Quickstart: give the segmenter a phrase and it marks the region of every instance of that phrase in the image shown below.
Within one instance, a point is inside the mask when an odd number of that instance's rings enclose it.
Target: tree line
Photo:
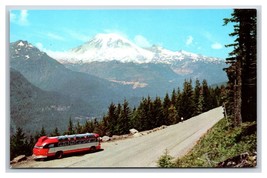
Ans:
[[[116,104],[112,103],[109,105],[107,113],[100,119],[87,120],[86,122],[82,124],[78,121],[74,123],[70,116],[68,126],[64,132],[60,133],[57,127],[52,133],[46,133],[45,128],[43,127],[33,135],[27,136],[25,134],[21,128],[17,128],[16,133],[10,137],[10,159],[22,154],[28,155],[32,155],[32,150],[39,137],[46,135],[47,136],[54,136],[70,134],[89,133],[95,132],[102,136],[107,135],[107,136],[127,134],[129,133],[129,129],[134,128],[140,131],[148,130],[164,125],[172,125],[181,122],[181,119],[186,120],[194,116],[219,106],[224,102],[225,97],[225,87],[223,86],[210,87],[205,79],[201,82],[197,79],[195,82],[193,88],[192,79],[184,81],[182,91],[180,88],[174,89],[170,94],[168,93],[162,98],[158,97],[153,98],[149,96],[143,97],[138,106],[131,108],[126,98],[123,103]]]
[[[208,87],[207,81],[203,80],[201,84],[199,80],[195,80],[195,87],[192,86],[192,80],[185,80],[183,86],[183,90],[177,89],[170,94],[166,93],[165,98],[156,97],[152,99],[150,96],[143,98],[138,107],[130,108],[126,99],[123,103],[115,104],[111,103],[105,116],[100,120],[96,119],[84,122],[86,124],[74,123],[70,118],[67,130],[62,134],[69,134],[89,132],[95,132],[101,135],[116,135],[128,133],[130,128],[135,128],[140,131],[154,128],[163,125],[168,125],[180,122],[182,117],[186,120],[191,117],[223,104],[225,107],[226,111],[234,126],[239,126],[242,122],[251,121],[257,121],[257,27],[257,9],[234,9],[231,18],[224,18],[224,25],[232,23],[234,27],[234,31],[228,35],[235,37],[234,43],[225,46],[228,47],[233,47],[233,51],[229,53],[229,57],[225,61],[230,66],[224,69],[228,77],[227,87],[222,86],[214,88]],[[33,146],[39,137],[43,135],[55,136],[61,134],[56,127],[54,132],[49,134],[45,133],[45,129],[43,128],[33,136],[26,136],[21,128],[17,128],[16,133],[10,137],[10,149],[11,159],[16,156],[22,154],[31,155]]]

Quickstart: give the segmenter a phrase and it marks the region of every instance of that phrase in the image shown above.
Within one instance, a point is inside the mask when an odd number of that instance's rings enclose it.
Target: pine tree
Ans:
[[[103,132],[99,129],[100,127],[100,125],[96,117],[93,122],[94,128],[93,132],[96,133],[100,134],[102,136],[100,133],[101,132]]]
[[[106,120],[107,124],[106,122],[108,129],[108,133],[109,131],[110,136],[114,134],[117,134],[118,132],[118,127],[117,129],[118,125],[117,127],[118,123],[117,124],[118,120],[118,117],[120,113],[116,113],[116,107],[114,103],[111,103],[108,109],[108,112]]]
[[[189,82],[185,80],[184,83],[183,88],[184,86],[183,91],[181,97],[180,114],[180,116],[184,118],[184,119],[188,119],[193,116],[195,105],[194,106],[193,90],[192,85],[192,81],[191,78]]]
[[[26,142],[26,138],[25,134],[22,129],[23,128],[18,127],[15,134],[11,136],[10,141],[10,160],[11,160],[15,157],[19,155],[23,155],[27,153],[27,151],[28,150],[24,149],[28,147],[28,143],[24,143]]]
[[[211,103],[211,97],[209,87],[207,81],[204,79],[202,83],[202,90],[203,102],[202,106],[203,110],[203,112],[205,112],[211,109],[212,108]]]
[[[176,89],[173,89],[171,97],[171,102],[174,106],[176,104],[177,98],[177,94],[175,90]]]
[[[227,72],[229,81],[227,86],[228,92],[227,112],[233,116],[235,125],[239,125],[243,121],[252,121],[256,120],[257,116],[257,108],[256,103],[257,93],[256,95],[257,87],[257,77],[256,63],[257,47],[256,43],[257,35],[256,31],[257,17],[257,13],[256,9],[234,9],[234,11],[231,18],[224,18],[224,25],[227,25],[229,23],[234,23],[234,32],[228,35],[236,37],[236,38],[233,44],[225,45],[228,47],[234,47],[234,50],[229,54],[229,58],[225,59],[230,66],[224,70]]]
[[[151,126],[151,121],[148,119],[152,117],[150,116],[151,112],[150,110],[151,102],[150,97],[147,98],[143,98],[139,105],[138,109],[137,110],[137,129],[139,129],[141,131],[150,129],[154,126]]]
[[[175,106],[177,113],[177,122],[180,122],[181,120],[181,112],[182,98],[182,94],[179,87],[178,86],[177,93],[177,97]]]
[[[82,132],[85,133],[92,133],[94,130],[94,123],[91,121],[87,120],[83,126],[82,128]]]
[[[40,136],[46,136],[46,132],[43,126],[42,126],[40,134]]]
[[[51,136],[59,136],[60,134],[58,129],[57,126],[51,134]]]
[[[32,135],[30,135],[28,146],[27,151],[28,149],[28,151],[27,155],[31,155],[32,153],[32,151],[36,142],[37,142],[37,139],[36,141]]]
[[[75,133],[77,134],[81,134],[82,132],[82,126],[81,126],[79,121],[78,120],[75,128]]]
[[[168,110],[168,117],[167,122],[168,120],[168,125],[176,124],[177,122],[177,112],[175,107],[172,103]]]
[[[163,118],[164,120],[163,109],[162,103],[160,97],[156,97],[153,103],[153,110],[151,111],[152,115],[152,118],[154,122],[156,128],[157,127],[165,124]]]
[[[169,109],[171,105],[171,101],[168,94],[167,92],[166,94],[163,101],[163,107],[164,119],[164,123],[163,121],[164,125],[168,125],[170,124],[169,119]]]
[[[68,130],[66,134],[71,135],[75,133],[72,120],[71,121],[71,116],[69,119]]]
[[[193,96],[194,100],[194,104],[195,108],[194,109],[194,114],[192,115],[197,115],[201,113],[202,113],[202,106],[197,106],[200,104],[201,86],[200,82],[197,78],[195,82],[194,94]]]
[[[122,107],[120,121],[119,120],[120,124],[120,129],[119,133],[122,134],[126,134],[128,133],[130,128],[130,124],[131,110],[130,110],[128,102],[125,99]]]

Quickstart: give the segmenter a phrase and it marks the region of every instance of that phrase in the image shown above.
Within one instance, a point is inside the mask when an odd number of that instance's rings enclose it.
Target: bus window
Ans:
[[[96,142],[96,140],[97,139],[94,138],[90,139],[90,142]]]
[[[53,148],[54,146],[54,144],[48,144],[43,147],[44,148]]]

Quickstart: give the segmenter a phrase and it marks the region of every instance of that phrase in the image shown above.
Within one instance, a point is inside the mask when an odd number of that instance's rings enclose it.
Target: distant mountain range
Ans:
[[[83,119],[95,117],[100,118],[107,111],[107,107],[112,101],[116,103],[123,100],[124,92],[128,97],[130,92],[130,87],[115,82],[111,82],[86,73],[76,72],[66,68],[66,67],[50,57],[45,53],[41,51],[26,41],[18,41],[10,44],[10,57],[11,77],[10,81],[11,93],[10,93],[12,100],[11,105],[11,109],[15,115],[11,114],[11,119],[15,127],[24,123],[25,128],[28,122],[34,123],[37,118],[40,125],[45,125],[49,124],[54,126],[54,123],[63,123],[58,120],[73,118],[71,119]],[[67,107],[72,106],[67,112],[58,112],[51,117],[51,113],[45,111],[47,107],[51,107],[53,105],[58,106]],[[63,100],[63,97],[66,102],[62,102],[65,104],[59,106],[58,102],[59,100]],[[62,129],[66,125],[60,124],[58,128]],[[23,87],[19,87],[16,83],[22,83]],[[30,102],[29,108],[24,105]],[[37,97],[34,98],[28,97],[33,95]],[[26,97],[20,97],[26,93]],[[43,103],[44,101],[51,101],[48,103]],[[42,107],[36,109],[38,106]]]
[[[33,130],[40,125],[56,125],[53,123],[59,123],[59,128],[64,129],[63,121],[70,118],[84,120],[94,117],[100,118],[106,113],[108,105],[112,102],[117,103],[127,99],[132,106],[137,105],[142,97],[149,95],[152,97],[159,96],[163,97],[167,92],[171,92],[173,88],[181,87],[185,79],[200,80],[206,79],[210,85],[227,81],[226,73],[223,70],[226,66],[225,62],[221,59],[199,55],[183,51],[174,52],[155,45],[149,48],[142,48],[131,42],[127,39],[115,34],[98,34],[86,43],[81,45],[66,52],[54,53],[45,53],[26,41],[19,40],[10,44],[10,57],[11,77],[10,81],[11,85],[11,124],[15,127],[24,123],[25,127]]]
[[[92,39],[85,43],[77,47],[65,52],[60,52],[50,53],[48,54],[62,63],[80,63],[103,62],[114,61],[114,60],[125,63],[130,62],[141,64],[144,63],[159,63],[175,65],[178,62],[188,59],[193,62],[200,61],[211,63],[223,63],[225,62],[221,59],[213,57],[208,57],[184,51],[175,51],[168,50],[162,47],[155,45],[149,48],[142,48],[136,45],[129,40],[119,35],[110,33],[112,34],[99,34],[95,35]]]
[[[66,52],[58,53],[51,53],[50,55],[67,67],[75,71],[87,73],[107,80],[127,85],[131,85],[133,89],[139,89],[144,91],[141,94],[162,95],[178,86],[182,86],[183,81],[190,78],[193,80],[197,79],[201,80],[206,79],[211,84],[223,82],[227,81],[226,73],[222,69],[226,67],[225,61],[222,59],[213,57],[209,57],[184,51],[172,51],[159,46],[154,45],[149,48],[142,48],[125,38],[116,34],[98,34],[87,42]]]

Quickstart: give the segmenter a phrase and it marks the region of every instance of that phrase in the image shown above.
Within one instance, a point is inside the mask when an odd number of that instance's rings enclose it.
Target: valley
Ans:
[[[11,128],[14,131],[18,125],[24,124],[26,130],[31,132],[32,128],[41,129],[42,126],[47,127],[56,121],[54,126],[64,130],[67,126],[66,120],[71,119],[83,123],[87,120],[91,120],[95,118],[100,119],[106,113],[110,102],[119,103],[126,99],[131,107],[138,106],[142,98],[148,96],[154,98],[158,96],[162,98],[173,90],[178,88],[182,89],[184,80],[202,80],[206,79],[210,84],[215,84],[225,82],[227,78],[223,70],[226,65],[222,59],[211,57],[207,57],[183,51],[178,51],[174,52],[155,45],[150,48],[142,48],[138,46],[121,36],[112,34],[99,34],[84,44],[63,53],[47,53],[39,49],[27,41],[20,40],[10,44],[11,99]],[[21,93],[28,93],[23,99]],[[15,83],[21,83],[22,88]],[[47,130],[52,131],[54,127]],[[41,120],[41,125],[37,126]]]

